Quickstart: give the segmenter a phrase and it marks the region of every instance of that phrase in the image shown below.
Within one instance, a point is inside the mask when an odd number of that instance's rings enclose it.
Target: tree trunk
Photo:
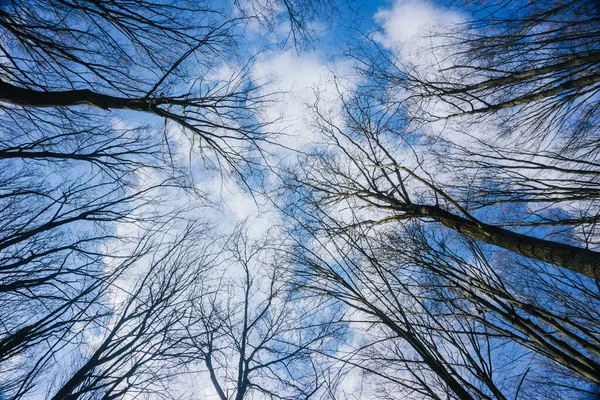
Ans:
[[[0,102],[19,106],[42,107],[66,107],[78,105],[86,105],[95,107],[106,110],[109,109],[126,109],[140,111],[150,111],[157,103],[157,99],[145,98],[131,98],[118,97],[97,93],[87,89],[79,90],[57,91],[39,91],[31,89],[22,88],[0,80]]]
[[[527,257],[559,266],[595,279],[600,280],[600,254],[594,251],[574,246],[524,235],[491,225],[473,221],[456,215],[435,206],[429,206],[415,205],[412,212],[415,217],[426,217],[431,218],[454,230],[474,239],[503,248],[521,255]]]

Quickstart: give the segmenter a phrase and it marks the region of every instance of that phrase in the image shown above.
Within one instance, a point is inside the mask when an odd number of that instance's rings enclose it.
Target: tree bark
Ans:
[[[158,103],[159,99],[147,98],[132,98],[118,97],[97,93],[87,89],[62,91],[40,91],[19,87],[0,80],[0,102],[19,106],[40,107],[66,107],[78,105],[86,105],[95,107],[106,110],[111,109],[124,109],[140,111],[151,111],[152,107]]]
[[[447,90],[442,92],[443,95],[448,95],[461,94],[473,91],[494,87],[501,87],[518,83],[525,80],[560,71],[568,70],[587,65],[592,65],[600,63],[600,53],[596,52],[584,57],[577,57],[555,64],[533,69],[511,73],[507,76],[492,78],[475,84],[462,86],[456,89]],[[454,70],[460,67],[453,67]]]
[[[426,217],[431,218],[454,230],[474,239],[506,249],[526,257],[549,263],[559,266],[595,279],[600,280],[600,253],[587,249],[525,235],[495,226],[473,221],[469,219],[461,217],[435,206],[415,205],[411,211],[415,217]]]

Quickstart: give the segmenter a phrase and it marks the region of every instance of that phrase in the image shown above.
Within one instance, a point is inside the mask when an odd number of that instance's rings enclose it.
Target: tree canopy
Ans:
[[[362,1],[304,0],[174,1],[0,0],[0,399],[316,399],[593,399],[600,394],[600,240],[597,235],[600,164],[600,9],[594,0],[536,2],[399,0],[373,5]]]

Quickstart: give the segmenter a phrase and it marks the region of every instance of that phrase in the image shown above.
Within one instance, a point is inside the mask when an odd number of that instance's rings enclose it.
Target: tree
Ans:
[[[289,231],[254,242],[242,228],[225,237],[205,223],[193,223],[207,202],[194,174],[231,174],[250,191],[266,165],[273,176],[285,175],[264,158],[277,140],[260,111],[276,98],[254,80],[251,47],[244,39],[248,25],[288,29],[276,44],[301,49],[309,43],[312,20],[337,10],[329,1],[282,0],[217,2],[177,1],[13,0],[0,5],[0,398],[48,397],[53,399],[143,397],[183,398],[190,393],[183,385],[202,378],[219,399],[344,397],[344,376],[357,373],[378,398],[457,398],[464,399],[563,398],[595,393],[600,375],[600,262],[597,231],[599,13],[593,1],[509,2],[447,2],[464,10],[455,23],[427,33],[416,58],[384,40],[385,27],[349,51],[361,79],[348,94],[337,79],[341,113],[326,113],[322,99],[315,104],[316,127],[325,140],[291,166],[282,190],[288,202],[273,201],[289,218]]]
[[[68,343],[71,339],[70,329],[81,319],[91,318],[85,311],[99,299],[106,283],[106,264],[111,256],[101,248],[110,240],[128,241],[127,236],[116,235],[116,224],[143,225],[152,220],[160,224],[161,211],[156,208],[155,197],[164,187],[189,186],[188,179],[161,155],[161,138],[142,125],[127,127],[117,115],[93,109],[135,109],[150,113],[161,106],[154,99],[174,85],[185,93],[179,106],[195,104],[216,112],[223,118],[237,110],[247,116],[241,78],[228,81],[227,90],[218,82],[200,86],[201,80],[187,80],[185,72],[191,57],[198,63],[204,57],[228,46],[229,34],[235,22],[211,10],[190,3],[68,2],[13,2],[0,4],[0,23],[3,38],[1,82],[2,132],[0,150],[3,225],[1,234],[2,268],[1,283],[3,312],[1,317],[4,365],[10,365],[9,359],[42,343]],[[213,134],[218,120],[206,121],[196,124],[195,130],[210,125]],[[241,114],[236,114],[235,131],[243,131]],[[208,74],[211,63],[204,59]]]
[[[365,66],[378,82],[406,92],[402,96],[411,102],[412,117],[420,119],[446,119],[479,114],[482,118],[500,114],[505,122],[514,128],[519,124],[529,127],[524,130],[534,137],[557,134],[554,129],[565,129],[557,135],[561,138],[572,138],[560,144],[581,143],[588,141],[583,136],[597,131],[595,112],[597,105],[594,95],[597,90],[598,47],[596,38],[600,29],[596,4],[586,0],[570,2],[559,0],[543,4],[523,3],[508,3],[492,0],[476,4],[458,1],[440,2],[437,6],[459,6],[465,17],[454,25],[421,33],[435,40],[424,50],[437,57],[433,59],[410,60],[387,57],[393,65],[365,62]],[[435,109],[429,105],[432,100],[446,105]],[[500,112],[511,110],[507,115]]]
[[[210,231],[203,225],[189,225],[179,237],[169,238],[172,234],[161,233],[155,251],[139,261],[137,265],[112,285],[107,296],[112,306],[106,318],[94,322],[98,344],[89,344],[90,349],[78,348],[75,352],[82,351],[81,361],[76,363],[74,368],[53,392],[52,399],[79,399],[103,397],[108,399],[121,397],[126,394],[163,394],[171,392],[168,382],[184,372],[184,365],[190,362],[192,354],[187,352],[185,344],[188,322],[195,317],[191,313],[193,303],[200,300],[197,288],[210,269],[218,253],[204,237]]]
[[[487,215],[489,220],[501,208],[507,210],[500,219],[490,220],[491,224],[513,228],[550,227],[553,232],[563,232],[570,238],[555,240],[594,249],[597,212],[597,116],[597,49],[598,19],[595,3],[586,1],[512,4],[491,1],[480,4],[466,4],[461,10],[467,17],[451,26],[425,32],[426,39],[418,42],[422,57],[407,56],[408,50],[387,49],[373,40],[376,51],[360,50],[360,72],[372,79],[361,97],[374,97],[366,108],[389,110],[388,116],[376,117],[372,124],[381,123],[398,109],[407,118],[383,129],[403,135],[407,144],[416,144],[409,132],[419,131],[418,138],[427,150],[415,147],[419,158],[408,165],[398,164],[413,171],[443,191],[473,215]]]
[[[596,279],[600,260],[595,248],[597,152],[593,143],[598,127],[594,122],[597,99],[595,48],[598,23],[593,2],[556,2],[541,5],[515,5],[516,11],[504,3],[488,2],[485,8],[473,10],[473,18],[427,34],[436,39],[425,49],[433,56],[414,59],[392,48],[387,49],[373,40],[374,48],[357,49],[351,56],[358,60],[359,73],[367,77],[366,83],[352,99],[344,99],[346,130],[337,127],[329,115],[321,115],[321,129],[352,153],[353,171],[329,165],[345,183],[337,182],[348,189],[345,193],[332,185],[327,190],[342,196],[361,196],[381,209],[394,210],[396,219],[429,218],[478,240],[497,245],[522,255],[567,268]],[[520,227],[556,227],[555,231],[566,232],[567,239],[548,240],[539,238],[523,229],[510,229]],[[419,197],[405,187],[419,185]],[[500,209],[506,217],[493,219]],[[515,20],[509,15],[518,11],[519,18]],[[325,188],[328,183],[315,176]]]
[[[242,160],[239,142],[260,140],[259,128],[263,125],[254,119],[251,110],[265,100],[252,95],[257,90],[248,82],[243,68],[221,79],[205,79],[225,62],[224,54],[234,47],[234,30],[243,20],[230,19],[217,8],[207,8],[194,2],[115,2],[108,4],[93,2],[6,2],[1,11],[0,20],[9,45],[2,48],[3,55],[9,62],[4,64],[1,79],[1,102],[6,106],[25,106],[31,114],[42,108],[60,109],[71,108],[77,110],[74,115],[85,116],[92,107],[104,110],[127,110],[150,115],[175,123],[199,137],[201,145],[233,164]]]
[[[597,309],[600,260],[595,240],[597,155],[593,120],[597,106],[593,36],[597,35],[597,13],[590,2],[522,3],[518,19],[511,15],[510,4],[490,2],[470,19],[443,31],[432,32],[422,44],[433,55],[414,61],[376,35],[349,54],[357,63],[362,85],[350,93],[337,78],[341,112],[328,112],[324,103],[315,103],[316,122],[329,147],[319,147],[289,171],[288,187],[302,194],[291,196],[288,207],[298,230],[299,254],[291,253],[299,268],[301,287],[339,300],[356,313],[355,330],[367,323],[369,335],[346,362],[406,394],[432,398],[515,398],[519,395],[572,398],[574,391],[593,393],[598,374]],[[382,389],[382,397],[394,398],[394,389]]]
[[[244,149],[265,140],[264,123],[257,119],[255,111],[269,100],[252,82],[248,75],[253,55],[236,56],[236,36],[248,21],[254,19],[267,23],[279,16],[279,2],[249,5],[261,8],[245,17],[233,18],[225,5],[209,2],[205,4],[184,0],[175,2],[157,1],[100,3],[93,1],[69,1],[53,2],[40,0],[33,2],[10,1],[0,7],[0,24],[8,44],[0,49],[7,62],[2,64],[0,79],[0,102],[7,105],[35,108],[74,108],[83,113],[91,107],[106,110],[126,110],[151,115],[167,122],[173,122],[197,138],[201,148],[216,156],[213,162],[226,161],[235,168],[236,163],[247,161]],[[321,2],[292,2],[285,0],[284,4],[292,35],[308,36],[307,20],[321,8]],[[241,68],[230,61],[238,59]],[[245,11],[239,2],[235,2],[240,10]]]
[[[237,35],[248,19],[231,17],[231,11],[214,2],[178,1],[139,2],[56,1],[6,1],[0,4],[0,65],[0,207],[2,218],[0,241],[0,367],[2,396],[24,397],[46,385],[48,377],[56,372],[56,360],[83,348],[87,335],[96,328],[108,333],[94,360],[88,360],[55,394],[60,397],[92,393],[117,393],[140,388],[123,369],[133,363],[136,378],[146,364],[164,358],[163,347],[145,347],[147,338],[154,340],[164,327],[161,323],[138,332],[130,325],[142,317],[146,296],[162,295],[159,289],[145,288],[114,309],[107,301],[123,274],[131,272],[153,249],[150,239],[165,233],[167,222],[179,221],[187,210],[198,207],[198,190],[190,180],[190,168],[180,161],[184,141],[169,142],[173,124],[190,136],[192,147],[200,147],[206,169],[216,166],[242,175],[242,167],[253,161],[258,142],[264,139],[264,123],[254,111],[269,100],[248,77],[253,56],[236,50]],[[162,260],[156,268],[163,270],[176,260]],[[146,281],[158,282],[162,278],[148,275]],[[184,199],[189,203],[181,207],[176,204]],[[105,324],[117,324],[113,332]]]
[[[141,171],[158,171],[156,163],[160,147],[141,136],[141,130],[101,128],[89,120],[89,125],[80,124],[81,131],[70,129],[68,124],[40,121],[36,124],[27,124],[25,119],[19,126],[6,126],[3,134],[1,191],[2,223],[0,267],[0,302],[2,306],[0,340],[0,359],[4,391],[25,394],[36,385],[39,376],[53,365],[56,354],[81,339],[81,326],[87,326],[104,317],[108,311],[103,301],[105,290],[121,273],[149,251],[147,238],[129,234],[122,227],[159,227],[162,219],[176,218],[174,211],[154,208],[158,191],[176,183],[175,179],[164,176],[151,185],[140,185],[138,179],[144,176]],[[129,253],[122,251],[107,252],[107,243],[128,247]],[[117,223],[121,228],[121,234],[117,234]],[[138,245],[127,245],[138,239]]]
[[[242,399],[255,396],[274,399],[318,398],[323,395],[327,383],[326,376],[328,361],[322,354],[334,352],[343,330],[342,326],[336,325],[337,316],[329,301],[311,298],[290,290],[290,271],[285,262],[277,259],[279,252],[267,244],[272,237],[257,241],[250,239],[246,227],[242,226],[227,240],[229,256],[222,275],[204,283],[206,295],[193,305],[192,312],[198,321],[189,327],[191,340],[197,354],[196,363],[200,363],[205,370],[219,399]]]
[[[297,178],[300,183],[314,189],[319,195],[318,202],[333,203],[347,199],[356,199],[371,207],[376,212],[367,220],[358,220],[352,223],[377,224],[399,222],[412,219],[433,220],[451,229],[483,242],[495,245],[524,256],[560,266],[592,278],[597,277],[600,259],[597,252],[557,241],[537,238],[484,222],[468,210],[469,203],[467,198],[464,206],[446,191],[446,187],[424,168],[425,163],[417,152],[411,154],[412,145],[407,144],[404,151],[398,148],[406,138],[399,137],[400,144],[394,143],[396,115],[378,111],[377,106],[361,104],[361,100],[346,104],[348,130],[342,130],[329,117],[322,115],[321,127],[325,133],[340,150],[335,154],[317,154],[305,160],[305,174]],[[413,158],[409,163],[401,160]]]
[[[488,258],[489,249],[454,233],[410,223],[402,231],[365,228],[348,229],[318,209],[298,210],[294,224],[303,224],[305,231],[297,236],[298,244],[288,255],[297,267],[296,274],[300,288],[340,302],[348,307],[346,320],[355,336],[363,338],[337,357],[349,368],[361,370],[370,389],[380,398],[494,398],[572,398],[576,394],[590,394],[598,384],[599,354],[597,311],[599,298],[594,286],[581,287],[581,280],[549,282],[547,276],[523,273],[511,274],[512,265],[501,259]]]

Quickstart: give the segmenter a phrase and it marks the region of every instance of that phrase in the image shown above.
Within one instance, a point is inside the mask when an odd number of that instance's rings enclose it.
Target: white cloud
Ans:
[[[375,35],[375,40],[381,44],[389,48],[394,48],[399,45],[413,44],[418,41],[426,39],[432,39],[429,36],[432,32],[462,21],[461,15],[455,12],[438,8],[429,2],[414,0],[397,0],[391,9],[380,9],[374,16],[375,22],[380,25],[383,31]]]
[[[277,144],[298,151],[304,151],[320,141],[320,135],[312,124],[313,115],[311,109],[318,97],[320,104],[330,104],[338,100],[338,95],[334,80],[334,75],[346,75],[350,70],[342,63],[330,63],[317,52],[306,54],[299,56],[293,51],[266,54],[256,65],[254,69],[254,79],[260,82],[268,82],[265,87],[266,92],[278,92],[277,102],[264,111],[263,118],[268,121],[276,121],[269,129],[286,133],[277,137]],[[348,90],[349,83],[345,83],[344,90]],[[334,70],[342,71],[334,74]]]

